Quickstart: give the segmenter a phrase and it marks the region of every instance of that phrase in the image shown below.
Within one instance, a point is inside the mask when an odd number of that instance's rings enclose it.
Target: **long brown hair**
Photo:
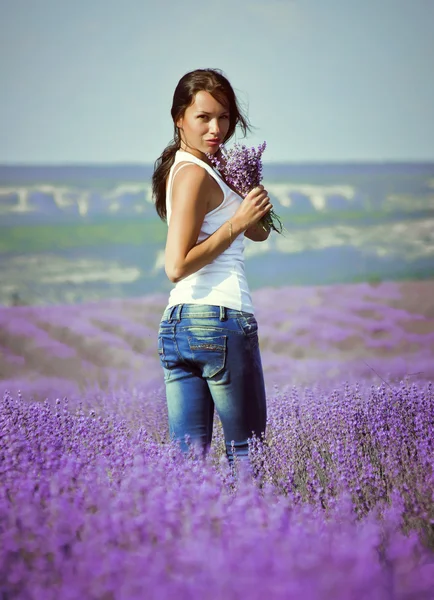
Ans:
[[[155,162],[152,180],[152,190],[157,212],[162,220],[166,221],[166,180],[174,160],[176,151],[180,148],[180,136],[176,122],[184,115],[185,109],[193,103],[195,95],[200,91],[209,92],[219,103],[227,106],[229,111],[229,128],[223,142],[228,141],[233,135],[238,124],[245,136],[250,127],[247,117],[241,111],[233,89],[228,80],[219,69],[199,69],[187,73],[181,78],[176,87],[173,98],[171,113],[174,124],[174,138],[164,150],[160,156]]]

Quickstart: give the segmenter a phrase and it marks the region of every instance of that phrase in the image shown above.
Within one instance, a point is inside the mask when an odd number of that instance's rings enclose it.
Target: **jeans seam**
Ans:
[[[171,331],[171,341],[173,341],[174,347],[177,354],[178,360],[183,363],[185,363],[185,361],[181,354],[179,350],[178,343],[176,337],[176,331]],[[161,354],[159,350],[159,355],[162,355],[163,357],[164,362],[166,366],[167,370],[170,370],[167,364],[166,356],[164,350],[164,341],[163,336],[161,332],[159,332],[158,337],[161,338],[162,349],[163,351]]]
[[[224,350],[224,346],[220,345],[213,344],[209,344],[203,343],[205,344],[190,344],[191,351],[192,350]]]
[[[203,331],[209,333],[222,333],[226,335],[233,333],[238,335],[244,333],[236,329],[230,329],[222,327],[215,326],[209,325],[205,326],[197,325],[185,325],[180,327],[179,326],[179,330],[184,332],[187,331],[194,331],[198,330]]]

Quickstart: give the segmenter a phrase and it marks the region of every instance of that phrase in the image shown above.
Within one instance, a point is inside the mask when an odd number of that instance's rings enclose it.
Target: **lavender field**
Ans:
[[[183,458],[169,439],[163,381],[156,348],[156,333],[166,294],[77,305],[0,307],[0,598],[109,600],[149,598],[274,599],[434,599],[434,372],[434,281],[423,281],[258,289],[254,294],[267,389],[268,417],[266,436],[251,442],[251,472],[239,465],[230,473],[226,460],[220,421],[215,418],[213,445],[205,461],[193,453]]]

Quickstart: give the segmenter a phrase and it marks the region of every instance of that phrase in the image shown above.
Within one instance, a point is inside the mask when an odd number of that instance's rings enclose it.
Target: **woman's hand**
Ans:
[[[271,210],[272,206],[268,194],[263,185],[259,185],[248,193],[237,210],[231,221],[239,227],[243,232],[254,225]]]

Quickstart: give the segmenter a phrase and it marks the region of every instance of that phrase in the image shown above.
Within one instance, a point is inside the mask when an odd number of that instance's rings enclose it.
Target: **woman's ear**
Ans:
[[[182,129],[183,118],[181,116],[176,122],[176,126],[178,129]]]

